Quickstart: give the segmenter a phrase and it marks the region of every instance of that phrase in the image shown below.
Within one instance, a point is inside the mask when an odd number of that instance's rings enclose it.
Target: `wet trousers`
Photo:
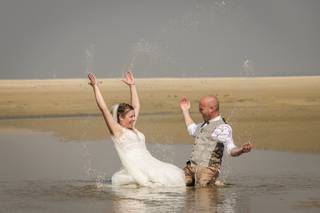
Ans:
[[[220,171],[220,165],[205,166],[190,164],[192,163],[187,163],[187,164],[184,169],[183,168],[185,174],[186,186],[210,187],[211,187],[215,186],[216,179],[218,178]]]

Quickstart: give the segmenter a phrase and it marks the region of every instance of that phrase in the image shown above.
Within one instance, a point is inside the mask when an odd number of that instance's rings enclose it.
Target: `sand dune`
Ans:
[[[311,77],[279,77],[257,78],[191,78],[183,79],[179,78],[137,79],[138,88],[142,106],[138,127],[145,133],[149,142],[166,143],[193,143],[192,139],[187,135],[178,104],[179,99],[183,96],[188,96],[192,104],[192,112],[196,121],[201,121],[198,111],[198,101],[201,96],[208,94],[216,94],[220,98],[221,106],[221,112],[234,129],[234,136],[236,144],[241,144],[250,140],[256,148],[299,151],[320,152],[320,146],[320,99],[320,76]],[[83,139],[90,140],[107,138],[108,134],[95,103],[91,89],[85,79],[59,80],[0,80],[0,129],[17,128],[24,128],[42,131],[51,131],[66,140],[79,140]],[[101,89],[109,107],[116,103],[129,101],[129,95],[128,88],[118,79],[102,79]]]

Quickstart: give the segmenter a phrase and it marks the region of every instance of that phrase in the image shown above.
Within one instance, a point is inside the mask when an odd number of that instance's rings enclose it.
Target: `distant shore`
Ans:
[[[142,106],[138,127],[146,134],[148,142],[163,143],[192,143],[192,139],[187,135],[178,104],[181,96],[188,96],[192,104],[192,112],[196,121],[202,121],[197,111],[199,98],[204,95],[211,94],[218,95],[221,103],[221,113],[233,127],[235,143],[240,144],[250,140],[256,148],[282,150],[314,152],[320,152],[320,144],[318,140],[320,136],[320,76],[295,76],[293,77],[265,77],[243,78],[155,78],[137,79],[137,84]],[[92,91],[86,79],[53,79],[51,80],[0,80],[0,129],[14,128],[30,129],[40,131],[50,131],[67,140],[75,140],[88,139],[93,140],[107,138],[106,128],[101,118],[93,97]],[[118,79],[100,79],[102,91],[109,107],[120,102],[126,102],[130,101],[128,88]],[[86,130],[86,135],[78,134]]]

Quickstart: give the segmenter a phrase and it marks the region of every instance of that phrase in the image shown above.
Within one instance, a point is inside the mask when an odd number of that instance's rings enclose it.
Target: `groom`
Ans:
[[[220,171],[224,149],[226,149],[229,155],[235,157],[248,152],[252,149],[252,145],[249,143],[243,144],[240,148],[234,145],[232,135],[232,129],[230,125],[226,124],[225,120],[220,116],[219,109],[219,102],[216,96],[205,96],[200,99],[199,106],[199,111],[203,118],[204,122],[199,124],[195,124],[191,117],[189,112],[191,105],[189,100],[185,97],[182,98],[180,102],[180,107],[182,111],[189,134],[195,138],[195,145],[194,143],[190,159],[184,169],[186,182],[186,186],[198,186],[203,187],[214,186]]]

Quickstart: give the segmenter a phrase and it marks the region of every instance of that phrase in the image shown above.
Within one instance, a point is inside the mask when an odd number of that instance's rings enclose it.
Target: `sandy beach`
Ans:
[[[277,77],[253,78],[180,78],[136,79],[142,107],[137,128],[144,132],[149,143],[193,143],[192,138],[188,136],[178,104],[181,97],[186,95],[192,102],[192,113],[195,121],[200,122],[201,118],[198,112],[198,101],[201,96],[209,94],[219,95],[221,113],[232,126],[236,145],[250,141],[258,149],[267,149],[306,152],[320,152],[320,144],[318,140],[320,136],[320,76],[311,76],[309,77]],[[106,128],[95,103],[92,91],[86,79],[58,79],[54,80],[0,80],[0,130],[30,129],[37,131],[53,132],[65,141],[74,140],[98,140],[109,137]],[[116,103],[129,101],[129,90],[119,79],[100,79],[102,91],[109,107]]]

